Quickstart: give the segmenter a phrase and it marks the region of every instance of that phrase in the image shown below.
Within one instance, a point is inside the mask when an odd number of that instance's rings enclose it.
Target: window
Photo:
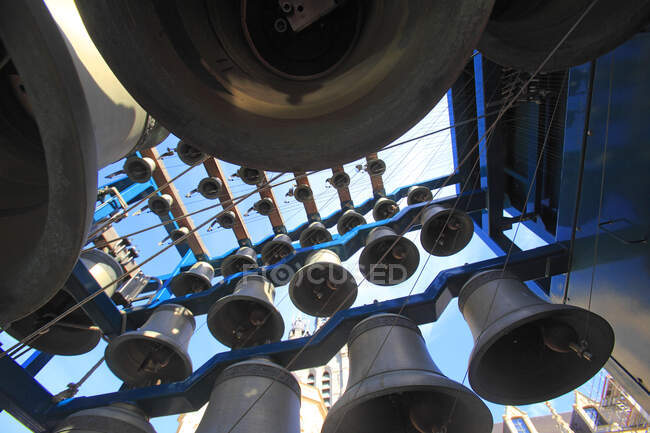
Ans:
[[[308,376],[307,380],[307,384],[313,386],[315,383],[315,378],[313,373],[310,373]]]
[[[516,433],[530,433],[530,431],[523,418],[514,418],[511,420],[516,429]]]
[[[330,397],[331,399],[330,388],[330,375],[329,371],[325,371],[323,374],[321,384],[321,394],[322,392],[324,402],[326,407],[329,409],[331,402]]]

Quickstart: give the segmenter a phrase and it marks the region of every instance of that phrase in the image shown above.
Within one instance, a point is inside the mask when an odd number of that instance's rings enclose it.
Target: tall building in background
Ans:
[[[347,344],[325,365],[294,372],[298,380],[301,391],[301,406],[300,413],[301,433],[320,433],[325,418],[330,407],[338,400],[345,390],[349,374],[349,362]],[[207,404],[197,411],[183,414],[178,417],[178,428],[176,433],[195,433],[207,406]],[[289,339],[301,338],[312,335],[311,326],[304,318],[298,317],[293,322],[289,335]],[[327,321],[323,317],[315,320],[313,328],[315,333]]]
[[[550,402],[545,403],[549,410],[549,415],[530,418],[525,411],[513,406],[506,406],[502,423],[495,424],[492,433],[606,433],[610,432],[631,433],[650,433],[650,417],[632,397],[607,373],[602,372],[598,378],[594,380],[594,386],[589,396],[575,390],[575,401],[573,405],[573,411],[559,414],[554,410]]]

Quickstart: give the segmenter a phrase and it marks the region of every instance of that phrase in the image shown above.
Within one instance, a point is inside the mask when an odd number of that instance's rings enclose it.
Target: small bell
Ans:
[[[153,172],[156,168],[156,164],[153,159],[146,157],[142,158],[136,155],[132,155],[126,159],[123,168],[123,170],[131,181],[138,183],[147,183],[151,177]]]
[[[294,252],[294,248],[290,237],[285,234],[278,234],[270,241],[265,244],[262,249],[261,254],[262,261],[265,266],[271,265],[277,263]]]
[[[261,183],[264,176],[264,172],[258,169],[246,167],[240,167],[237,172],[237,175],[241,178],[243,182],[249,185],[257,185]]]
[[[211,282],[214,276],[214,269],[210,263],[199,261],[192,265],[190,269],[174,276],[168,286],[170,290],[177,298],[189,294],[196,293],[207,290],[211,287]]]
[[[180,227],[176,229],[175,229],[170,233],[169,237],[173,244],[181,240],[180,239],[189,234],[189,229],[186,227]],[[182,241],[184,242],[188,239],[186,238]]]
[[[223,186],[221,179],[214,177],[204,177],[199,183],[197,190],[204,198],[212,200],[218,198],[222,190]]]
[[[419,263],[419,252],[417,246],[407,238],[400,236],[389,227],[381,226],[371,230],[366,239],[366,246],[362,252],[359,261],[360,271],[368,281],[374,284],[386,286],[399,284],[411,277],[416,270]],[[378,262],[383,256],[383,260]]]
[[[236,222],[236,217],[234,212],[232,211],[225,211],[227,212],[223,212],[217,216],[216,220],[218,224],[222,227],[226,229],[230,229],[234,227]]]
[[[148,208],[155,214],[159,216],[164,216],[168,215],[171,209],[173,202],[173,197],[168,194],[163,194],[161,195],[155,195],[149,198],[148,203]]]
[[[332,241],[332,236],[323,223],[315,221],[310,224],[300,235],[299,240],[301,248],[304,248]]]
[[[473,221],[468,214],[461,210],[457,209],[450,209],[436,205],[426,207],[421,216],[422,226],[420,234],[420,240],[423,247],[426,251],[435,256],[449,256],[455,254],[463,249],[470,241],[473,235],[474,229]]]
[[[380,221],[391,218],[399,212],[399,207],[395,201],[385,197],[381,197],[383,198],[378,199],[373,208],[373,217],[376,221]]]
[[[337,231],[341,236],[345,234],[356,227],[360,225],[365,225],[366,221],[364,216],[355,211],[351,209],[344,211],[337,223]]]
[[[221,268],[221,274],[225,277],[238,273],[254,269],[258,267],[257,260],[257,253],[252,247],[241,247],[233,254],[227,257],[222,261]]]
[[[320,249],[312,252],[307,258],[304,266],[299,269],[293,276],[289,284],[289,294],[292,301],[298,309],[310,315],[320,317],[329,317],[337,311],[349,308],[355,301],[357,294],[357,284],[352,274],[341,265],[341,261],[338,255],[332,251],[325,249]]]
[[[180,140],[176,148],[176,152],[180,160],[187,165],[192,166],[196,164],[201,162],[207,155],[198,149],[184,140]]]
[[[309,185],[300,184],[294,188],[294,196],[297,201],[303,203],[313,199],[313,193]]]
[[[384,161],[380,159],[371,159],[367,161],[367,165],[366,169],[368,173],[372,176],[380,176],[384,174],[386,170],[386,165]]]
[[[267,216],[271,214],[275,210],[275,206],[271,198],[266,197],[261,199],[254,203],[253,207],[255,211],[256,211],[261,215]]]
[[[330,184],[336,188],[337,189],[342,189],[348,187],[350,183],[350,177],[347,173],[343,172],[337,172],[333,174],[333,175],[329,180]]]
[[[209,310],[207,320],[208,327],[213,336],[223,344],[232,348],[250,347],[277,341],[281,339],[284,332],[284,323],[280,313],[273,304],[275,296],[275,288],[269,280],[260,275],[246,275],[238,283],[233,293],[218,300]]]
[[[427,202],[433,200],[433,195],[430,189],[424,186],[420,186],[414,185],[409,188],[407,196],[407,205],[409,206],[420,203]]]

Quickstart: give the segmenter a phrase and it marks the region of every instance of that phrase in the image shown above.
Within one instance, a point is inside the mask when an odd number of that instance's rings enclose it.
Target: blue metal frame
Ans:
[[[134,183],[127,178],[122,178],[108,184],[99,187],[99,189],[113,187],[117,189],[124,200],[128,204],[134,203],[143,198],[155,190],[155,185],[152,179],[145,183]],[[96,223],[111,216],[122,208],[117,198],[114,196],[97,206],[94,213],[94,222]]]

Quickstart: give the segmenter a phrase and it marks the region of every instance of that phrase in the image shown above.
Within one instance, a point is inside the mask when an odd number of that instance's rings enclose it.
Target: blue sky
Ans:
[[[387,162],[387,170],[384,176],[386,191],[390,192],[400,186],[449,174],[453,171],[450,133],[446,131],[378,154]],[[414,276],[400,285],[389,287],[374,286],[366,281],[361,284],[355,306],[407,295],[422,292],[440,271],[495,256],[476,234],[469,245],[461,252],[451,257],[432,257],[420,248],[419,231],[406,234],[420,249],[420,265]],[[454,299],[436,323],[424,325],[421,328],[432,357],[443,373],[454,380],[463,381],[474,341]],[[82,356],[68,357],[56,357],[37,375],[37,379],[52,393],[59,393],[69,382],[76,382],[103,354],[105,343],[101,342],[94,350]],[[216,353],[229,350],[214,339],[205,325],[205,316],[196,317],[197,329],[190,343],[189,351],[195,370]],[[338,194],[334,188],[328,188],[326,180],[332,173],[328,170],[309,177],[321,215],[326,216],[339,208]],[[80,388],[79,396],[113,392],[122,384],[103,364]],[[286,225],[289,230],[306,221],[306,215],[302,204],[284,196],[292,184],[276,187],[275,192]],[[449,126],[446,96],[430,114],[398,141]],[[236,246],[236,239],[231,230],[217,229],[208,233],[205,227],[199,231],[212,256],[220,255]],[[361,160],[344,165],[352,179],[350,189],[355,205],[373,196],[369,176],[364,172],[357,172],[355,167]],[[162,227],[130,238],[140,251],[140,262],[160,250],[159,242],[167,235]],[[143,268],[148,275],[164,275],[171,272],[181,257],[172,247]],[[148,211],[138,215],[129,217],[116,225],[116,230],[122,235],[159,223],[159,219]],[[286,286],[276,288],[276,304],[285,321],[285,337],[299,311],[290,303]],[[255,243],[273,233],[268,218],[252,213],[244,219]],[[206,174],[203,167],[196,167],[175,182],[182,195],[192,190]],[[517,232],[516,244],[525,249],[541,246],[544,242],[523,226]],[[16,433],[29,431],[3,411],[0,418],[3,433]],[[176,415],[151,420],[159,433],[172,433],[176,431]],[[197,194],[184,200],[188,209],[192,211],[214,204]],[[171,175],[175,176],[187,168],[175,155],[164,159]],[[570,411],[574,395],[570,393],[553,401],[554,407],[560,412]],[[358,282],[362,280],[358,267],[360,250],[344,264],[354,275]],[[231,186],[235,197],[252,191],[254,187],[242,183],[238,178],[234,178]],[[545,415],[549,413],[543,403],[520,407],[532,416]],[[118,162],[100,171],[98,185],[106,183],[105,175],[120,169],[123,162]],[[161,153],[176,146],[178,139],[171,136],[157,148]],[[488,403],[496,422],[500,422],[504,407]],[[215,214],[216,209],[192,217],[198,225]],[[245,213],[259,197],[257,193],[238,206]],[[455,195],[455,186],[438,192],[436,198]],[[0,335],[0,341],[5,348],[15,342],[4,333]],[[238,167],[227,163],[221,163],[227,174],[235,173]],[[591,394],[594,384],[590,381],[579,389],[586,394]],[[505,234],[512,239],[517,225]],[[366,218],[370,223],[373,216],[369,213]],[[288,179],[291,175],[285,175],[279,180]]]

